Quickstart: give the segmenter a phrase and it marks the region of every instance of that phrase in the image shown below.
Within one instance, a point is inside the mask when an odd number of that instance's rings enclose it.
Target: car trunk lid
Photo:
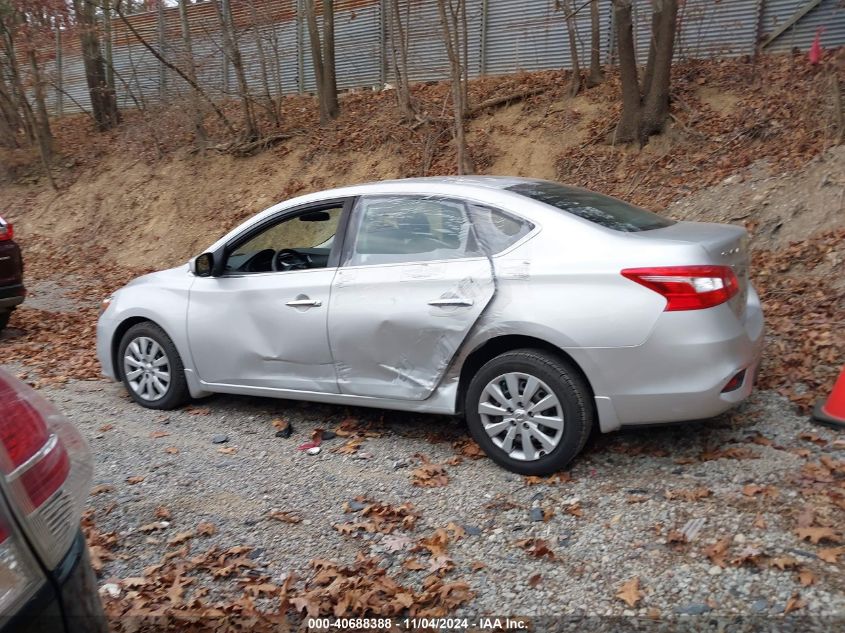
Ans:
[[[728,304],[740,319],[744,319],[749,286],[749,261],[748,234],[743,227],[723,224],[691,222],[678,222],[668,227],[630,234],[629,235],[642,238],[672,241],[698,245],[705,251],[707,260],[699,263],[729,266],[735,272],[739,285],[740,292],[729,300]]]

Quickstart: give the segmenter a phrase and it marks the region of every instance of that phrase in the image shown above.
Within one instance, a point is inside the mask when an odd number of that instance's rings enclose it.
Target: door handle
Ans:
[[[428,305],[439,307],[455,306],[460,307],[468,307],[474,305],[474,300],[462,298],[454,297],[456,298],[445,298],[433,300],[428,302]]]
[[[309,299],[298,299],[287,302],[285,305],[291,307],[318,307],[322,305],[322,302],[319,300]]]

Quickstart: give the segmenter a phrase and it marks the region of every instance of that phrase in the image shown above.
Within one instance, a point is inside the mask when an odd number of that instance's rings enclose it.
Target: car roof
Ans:
[[[466,188],[479,188],[499,190],[522,183],[531,182],[539,182],[538,179],[504,176],[474,176],[447,176],[421,177],[376,181],[326,190],[302,196],[302,199],[326,198],[379,193],[400,192],[411,188],[415,188],[436,193],[439,187],[445,187],[449,189]]]

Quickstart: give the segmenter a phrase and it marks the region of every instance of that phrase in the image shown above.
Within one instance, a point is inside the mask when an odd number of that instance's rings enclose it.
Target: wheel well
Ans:
[[[148,322],[152,322],[151,320],[143,317],[131,317],[122,322],[116,329],[111,344],[111,359],[116,378],[118,381],[122,379],[122,372],[118,357],[120,342],[128,329],[139,323]]]
[[[506,335],[489,340],[469,355],[463,364],[461,369],[456,407],[459,414],[463,414],[465,395],[472,378],[479,369],[486,363],[502,353],[518,349],[540,349],[548,352],[562,359],[580,374],[589,390],[591,399],[594,393],[589,379],[575,360],[563,350],[548,342],[534,337],[522,335]]]

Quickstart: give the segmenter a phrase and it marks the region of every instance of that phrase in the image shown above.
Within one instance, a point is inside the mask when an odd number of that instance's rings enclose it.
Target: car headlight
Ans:
[[[113,299],[113,295],[109,295],[101,301],[99,312],[98,316],[102,315],[106,311],[110,305]]]

